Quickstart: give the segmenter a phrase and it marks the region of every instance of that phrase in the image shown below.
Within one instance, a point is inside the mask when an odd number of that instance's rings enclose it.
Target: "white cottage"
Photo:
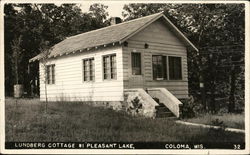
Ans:
[[[113,105],[122,106],[123,102],[127,102],[137,96],[143,104],[142,114],[151,117],[155,117],[155,107],[159,107],[159,104],[167,108],[178,118],[181,112],[180,108],[181,102],[177,99],[183,99],[188,97],[187,48],[197,51],[197,48],[165,17],[163,13],[158,13],[126,22],[112,25],[107,27],[70,37],[53,46],[49,56],[49,60],[47,64],[47,95],[49,101],[65,100],[68,101],[96,101],[113,103]],[[40,60],[40,100],[45,101],[45,86],[43,78],[44,70],[41,65],[41,54],[29,60],[31,61]]]

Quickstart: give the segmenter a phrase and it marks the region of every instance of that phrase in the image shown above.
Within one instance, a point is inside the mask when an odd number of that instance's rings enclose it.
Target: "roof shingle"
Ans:
[[[173,25],[169,19],[163,15],[163,11],[155,14],[136,19],[118,24],[91,31],[80,34],[70,37],[69,37],[55,45],[51,48],[51,51],[49,57],[54,57],[72,53],[76,52],[80,50],[84,50],[90,48],[106,45],[118,42],[121,42],[127,39],[136,33],[149,24],[158,19],[161,17],[165,18],[165,20],[169,26],[173,28],[173,30],[181,39],[188,46],[197,51],[199,50],[186,38],[182,32],[178,30],[178,28]],[[42,54],[40,54],[29,60],[29,62],[36,61],[34,60],[39,60],[42,58]]]
[[[154,19],[162,14],[163,13],[159,13],[155,14],[140,18],[136,19],[126,22],[110,26],[95,30],[76,35],[68,38],[60,42],[52,47],[52,50],[49,57],[55,57],[55,56],[67,54],[75,51],[89,48],[104,45],[121,41],[123,39],[131,34],[135,32],[143,26],[150,22]],[[31,59],[30,60],[30,61],[34,61],[38,59],[40,59],[41,55],[37,55],[37,56]]]

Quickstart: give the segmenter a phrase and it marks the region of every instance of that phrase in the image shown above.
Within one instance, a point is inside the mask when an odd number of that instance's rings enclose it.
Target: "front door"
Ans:
[[[132,53],[131,51],[131,74],[129,80],[129,84],[130,88],[144,88],[144,77],[142,73],[143,72],[142,69],[142,53],[140,52],[136,52],[135,49]]]

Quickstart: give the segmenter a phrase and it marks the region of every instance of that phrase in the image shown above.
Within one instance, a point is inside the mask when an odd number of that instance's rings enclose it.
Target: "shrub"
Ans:
[[[182,104],[183,102],[182,111],[182,118],[190,118],[194,117],[200,113],[202,112],[203,106],[200,102],[196,101],[195,100],[193,97],[194,96],[191,96],[187,99],[181,100]]]
[[[226,107],[222,107],[222,109],[221,107],[217,113],[221,115],[226,114],[224,113],[228,113],[228,108]]]
[[[142,103],[141,103],[139,98],[137,96],[132,100],[131,101],[132,104],[128,107],[128,112],[138,114],[139,112],[142,108]]]
[[[225,128],[227,127],[224,123],[224,122],[220,120],[217,118],[211,121],[211,122],[213,126],[217,126],[221,128],[215,129],[216,128],[211,128],[209,129],[209,133],[216,131],[217,133],[221,133],[225,132]]]
[[[217,126],[224,128],[226,128],[226,126],[223,121],[222,121],[217,118],[216,119],[211,121],[212,123],[212,125]]]
[[[137,97],[135,98],[133,98],[135,99],[131,101],[136,112],[138,113],[141,108],[142,110],[142,103],[140,103],[140,99]]]

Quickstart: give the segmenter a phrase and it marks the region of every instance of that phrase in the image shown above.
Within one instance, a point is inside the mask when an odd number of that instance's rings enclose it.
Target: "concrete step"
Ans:
[[[156,118],[172,118],[170,117],[176,118],[174,114],[162,103],[158,103],[159,105],[155,107],[156,109]]]
[[[158,111],[171,112],[167,107],[158,107],[158,106],[154,108]]]
[[[167,107],[162,103],[158,103],[158,107]]]
[[[175,117],[175,115],[171,112],[156,112],[156,117]]]
[[[159,103],[159,105],[154,108],[158,111],[171,112],[163,103]]]

